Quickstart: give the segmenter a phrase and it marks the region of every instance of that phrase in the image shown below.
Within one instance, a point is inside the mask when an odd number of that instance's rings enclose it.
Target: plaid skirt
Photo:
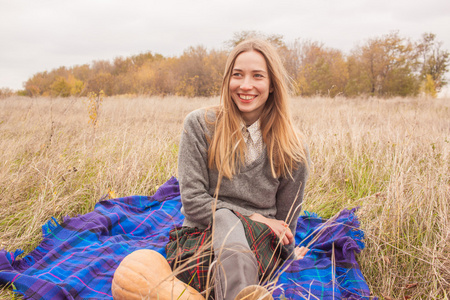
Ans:
[[[211,236],[211,225],[204,230],[188,227],[179,227],[170,231],[169,236],[170,240],[166,246],[166,255],[168,263],[175,272],[178,279],[191,286],[200,292],[206,291],[208,277],[211,277],[209,270],[209,266],[214,259]],[[253,221],[237,212],[233,212],[238,216],[242,223],[244,228],[247,241],[257,260],[258,264],[258,272],[261,282],[268,280],[277,266],[281,264],[287,256],[287,251],[282,245],[277,235],[266,225],[262,223]]]

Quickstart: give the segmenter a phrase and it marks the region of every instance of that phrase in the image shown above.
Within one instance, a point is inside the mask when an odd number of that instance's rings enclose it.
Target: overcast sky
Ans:
[[[353,48],[369,39],[398,30],[401,36],[417,41],[424,32],[435,33],[445,49],[450,49],[450,0],[378,0],[374,1],[360,0],[225,0],[75,0],[0,0],[0,86],[21,90],[25,81],[35,73],[60,67],[85,64],[100,59],[110,60],[119,56],[128,56],[150,51],[168,56],[179,55],[189,46],[203,45],[209,49],[223,48],[225,41],[230,40],[235,32],[246,30],[254,30],[269,34],[282,34],[286,43],[299,38],[320,41],[326,46],[339,49],[347,53]]]

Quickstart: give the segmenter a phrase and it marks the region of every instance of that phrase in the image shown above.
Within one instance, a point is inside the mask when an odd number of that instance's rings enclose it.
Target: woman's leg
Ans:
[[[214,266],[215,273],[214,277],[215,283],[215,299],[218,300],[233,300],[238,293],[244,288],[250,285],[258,284],[258,265],[255,257],[248,244],[245,234],[244,228],[239,218],[231,211],[227,209],[220,209],[215,212],[215,218],[213,246],[215,255]]]

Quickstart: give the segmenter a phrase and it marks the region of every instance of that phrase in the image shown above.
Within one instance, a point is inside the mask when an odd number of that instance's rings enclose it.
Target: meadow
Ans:
[[[427,99],[405,98],[386,99],[366,98],[351,99],[339,98],[292,98],[291,109],[294,120],[307,139],[313,164],[305,194],[303,209],[328,218],[345,208],[359,207],[358,216],[365,234],[366,247],[358,257],[361,268],[374,296],[384,299],[450,299],[450,99]],[[99,122],[94,127],[92,121],[87,98],[37,98],[12,97],[0,100],[0,249],[11,251],[20,248],[29,252],[41,242],[41,226],[52,217],[59,218],[90,212],[101,197],[120,197],[130,195],[150,195],[169,178],[177,175],[177,159],[179,138],[185,115],[196,108],[218,104],[218,98],[144,97],[105,97],[94,118]],[[12,299],[14,294],[4,287],[0,292],[0,299]]]

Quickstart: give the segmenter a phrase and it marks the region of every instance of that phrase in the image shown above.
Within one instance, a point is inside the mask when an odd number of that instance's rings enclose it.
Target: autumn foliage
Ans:
[[[219,95],[223,70],[228,51],[239,42],[250,37],[263,37],[272,42],[277,48],[291,77],[296,95],[307,96],[319,95],[333,97],[340,95],[351,97],[364,96],[392,97],[397,96],[416,96],[422,93],[433,98],[446,84],[445,75],[448,70],[450,57],[449,51],[442,49],[442,43],[438,42],[435,35],[431,33],[424,34],[419,41],[414,42],[394,32],[378,37],[372,38],[357,46],[347,55],[340,50],[327,47],[320,42],[299,39],[291,43],[284,42],[282,35],[267,35],[250,31],[235,33],[234,38],[227,42],[224,50],[209,50],[202,46],[188,47],[181,56],[167,57],[149,52],[127,57],[117,57],[113,61],[99,60],[85,65],[60,68],[35,74],[25,82],[23,94],[30,96],[50,96],[54,97],[85,96],[102,91],[108,96],[117,95],[174,95],[191,97],[202,96],[206,97]]]

